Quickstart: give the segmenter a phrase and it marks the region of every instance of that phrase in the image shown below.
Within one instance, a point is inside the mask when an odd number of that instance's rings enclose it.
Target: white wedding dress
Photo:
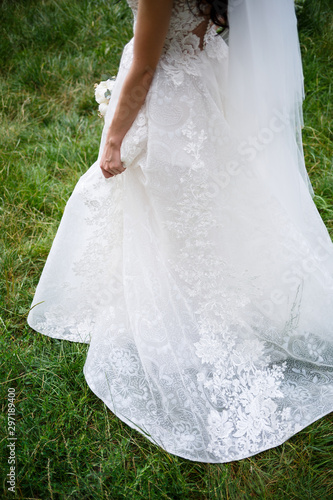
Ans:
[[[124,173],[107,180],[102,175],[98,161],[81,177],[70,198],[39,283],[28,319],[31,328],[51,337],[90,344],[84,368],[84,375],[91,390],[123,421],[169,452],[195,461],[224,462],[240,459],[278,445],[333,409],[333,246],[304,181],[300,182],[301,221],[282,206],[263,170],[252,168],[233,169],[229,160],[233,157],[235,145],[225,114],[225,88],[227,77],[228,45],[210,26],[205,35],[203,50],[199,47],[199,37],[192,32],[201,21],[188,8],[186,0],[176,0],[165,46],[146,100],[122,145],[122,157],[127,167]],[[132,39],[125,47],[114,89],[105,119],[100,155],[123,82],[131,63],[133,44]],[[135,17],[138,0],[128,0]],[[281,184],[281,192],[289,188]]]

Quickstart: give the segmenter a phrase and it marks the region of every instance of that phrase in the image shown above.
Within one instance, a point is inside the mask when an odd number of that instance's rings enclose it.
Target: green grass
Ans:
[[[0,153],[1,297],[1,430],[0,440],[1,498],[14,498],[5,484],[8,471],[7,424],[7,387],[16,387],[17,464],[17,499],[167,499],[176,500],[251,499],[330,499],[333,495],[333,425],[331,416],[323,418],[279,447],[245,460],[224,465],[194,463],[168,454],[156,447],[116,418],[89,389],[82,372],[88,346],[48,338],[32,331],[26,324],[26,316],[39,277],[67,199],[79,177],[96,160],[102,126],[93,94],[93,84],[116,73],[123,45],[131,37],[131,14],[123,1],[116,4],[110,0],[25,0],[17,1],[1,0],[0,5],[0,37],[1,149]],[[306,163],[316,194],[316,203],[327,226],[333,235],[332,102],[333,17],[329,0],[306,0],[298,15],[306,86],[304,142]]]

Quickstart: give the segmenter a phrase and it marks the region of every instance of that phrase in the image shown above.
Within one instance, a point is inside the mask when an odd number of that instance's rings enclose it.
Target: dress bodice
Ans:
[[[196,4],[195,0],[174,0],[173,10],[170,22],[169,31],[167,35],[167,39],[171,39],[175,37],[178,33],[184,34],[193,30],[202,22],[202,19],[198,18]],[[138,0],[126,0],[131,8],[135,19],[136,15],[138,6]]]
[[[221,60],[227,56],[227,45],[221,37],[216,35],[216,30],[213,24],[203,17],[198,15],[196,0],[174,0],[173,8],[169,27],[161,57],[160,63],[164,68],[176,84],[181,84],[183,80],[182,76],[184,72],[192,74],[197,74],[197,57],[203,49],[208,56]],[[135,26],[138,4],[138,0],[126,0],[133,11]]]

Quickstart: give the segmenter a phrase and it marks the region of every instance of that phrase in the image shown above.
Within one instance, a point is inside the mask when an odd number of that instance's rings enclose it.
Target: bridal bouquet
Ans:
[[[115,77],[112,78],[94,85],[95,89],[95,98],[99,106],[99,112],[101,117],[104,117],[106,113],[111,95],[115,82]]]

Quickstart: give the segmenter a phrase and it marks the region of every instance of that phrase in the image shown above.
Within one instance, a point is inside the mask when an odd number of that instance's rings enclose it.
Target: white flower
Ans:
[[[105,116],[106,112],[108,108],[108,102],[101,102],[103,103],[99,104],[99,112],[101,116]]]
[[[99,105],[99,111],[101,115],[101,116],[105,116],[107,109],[107,108],[115,82],[115,77],[112,77],[112,78],[105,81],[101,81],[99,84],[95,84],[95,98],[97,102]]]

